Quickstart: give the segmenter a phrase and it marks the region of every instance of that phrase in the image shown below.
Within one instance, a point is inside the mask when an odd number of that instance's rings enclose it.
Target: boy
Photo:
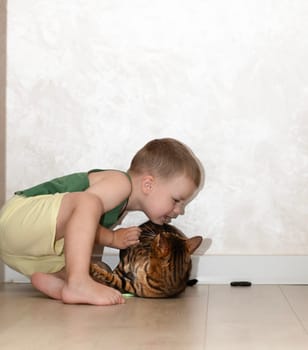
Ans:
[[[89,274],[90,259],[94,244],[122,249],[139,243],[140,228],[133,226],[112,231],[110,227],[117,223],[125,211],[143,211],[149,219],[158,224],[168,223],[179,215],[184,214],[184,207],[196,193],[200,186],[202,173],[199,163],[189,149],[179,141],[169,138],[151,140],[135,155],[127,173],[114,170],[94,170],[87,173],[77,173],[53,180],[23,191],[16,192],[14,197],[5,204],[0,213],[0,255],[3,261],[17,271],[29,276],[34,287],[49,297],[71,304],[111,305],[124,303],[124,299],[119,291],[95,282]]]

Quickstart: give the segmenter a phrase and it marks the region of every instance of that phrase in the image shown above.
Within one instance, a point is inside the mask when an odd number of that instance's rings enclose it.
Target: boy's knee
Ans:
[[[91,193],[85,192],[75,192],[73,193],[69,193],[67,199],[71,204],[75,210],[78,209],[94,211],[96,211],[100,214],[103,210],[103,206],[101,201],[98,197]]]
[[[56,232],[56,239],[59,239],[63,237],[66,230],[66,226],[73,216],[76,216],[80,218],[80,220],[84,220],[84,218],[91,216],[94,220],[99,220],[103,212],[103,204],[98,197],[90,193],[86,192],[73,192],[71,193],[67,193],[64,197],[58,215],[57,219]]]

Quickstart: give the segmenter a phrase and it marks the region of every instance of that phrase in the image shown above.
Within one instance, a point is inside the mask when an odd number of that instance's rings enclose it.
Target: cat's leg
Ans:
[[[116,268],[113,272],[108,265],[102,262],[95,262],[91,263],[90,270],[91,275],[96,281],[117,289],[122,292],[133,293],[131,294],[136,294],[136,291],[130,279],[124,276]]]
[[[109,265],[101,261],[97,261],[90,263],[90,275],[98,282],[105,284],[109,284],[112,280],[112,275],[113,273]]]

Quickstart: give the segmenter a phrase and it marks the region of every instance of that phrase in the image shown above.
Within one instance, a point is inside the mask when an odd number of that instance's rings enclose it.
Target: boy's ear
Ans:
[[[151,192],[153,186],[154,180],[153,176],[149,175],[147,175],[143,177],[142,182],[142,189],[145,194],[147,194]]]

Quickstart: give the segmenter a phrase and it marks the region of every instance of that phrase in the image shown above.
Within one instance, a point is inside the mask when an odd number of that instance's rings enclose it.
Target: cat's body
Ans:
[[[139,244],[120,251],[120,261],[116,268],[112,271],[108,265],[102,262],[91,263],[90,273],[95,280],[115,288],[123,292],[128,292],[140,297],[161,298],[174,296],[184,291],[188,283],[192,265],[191,258],[191,254],[198,248],[202,241],[202,236],[196,236],[188,239],[180,230],[171,225],[157,225],[149,221],[140,226],[141,230],[140,240]]]

